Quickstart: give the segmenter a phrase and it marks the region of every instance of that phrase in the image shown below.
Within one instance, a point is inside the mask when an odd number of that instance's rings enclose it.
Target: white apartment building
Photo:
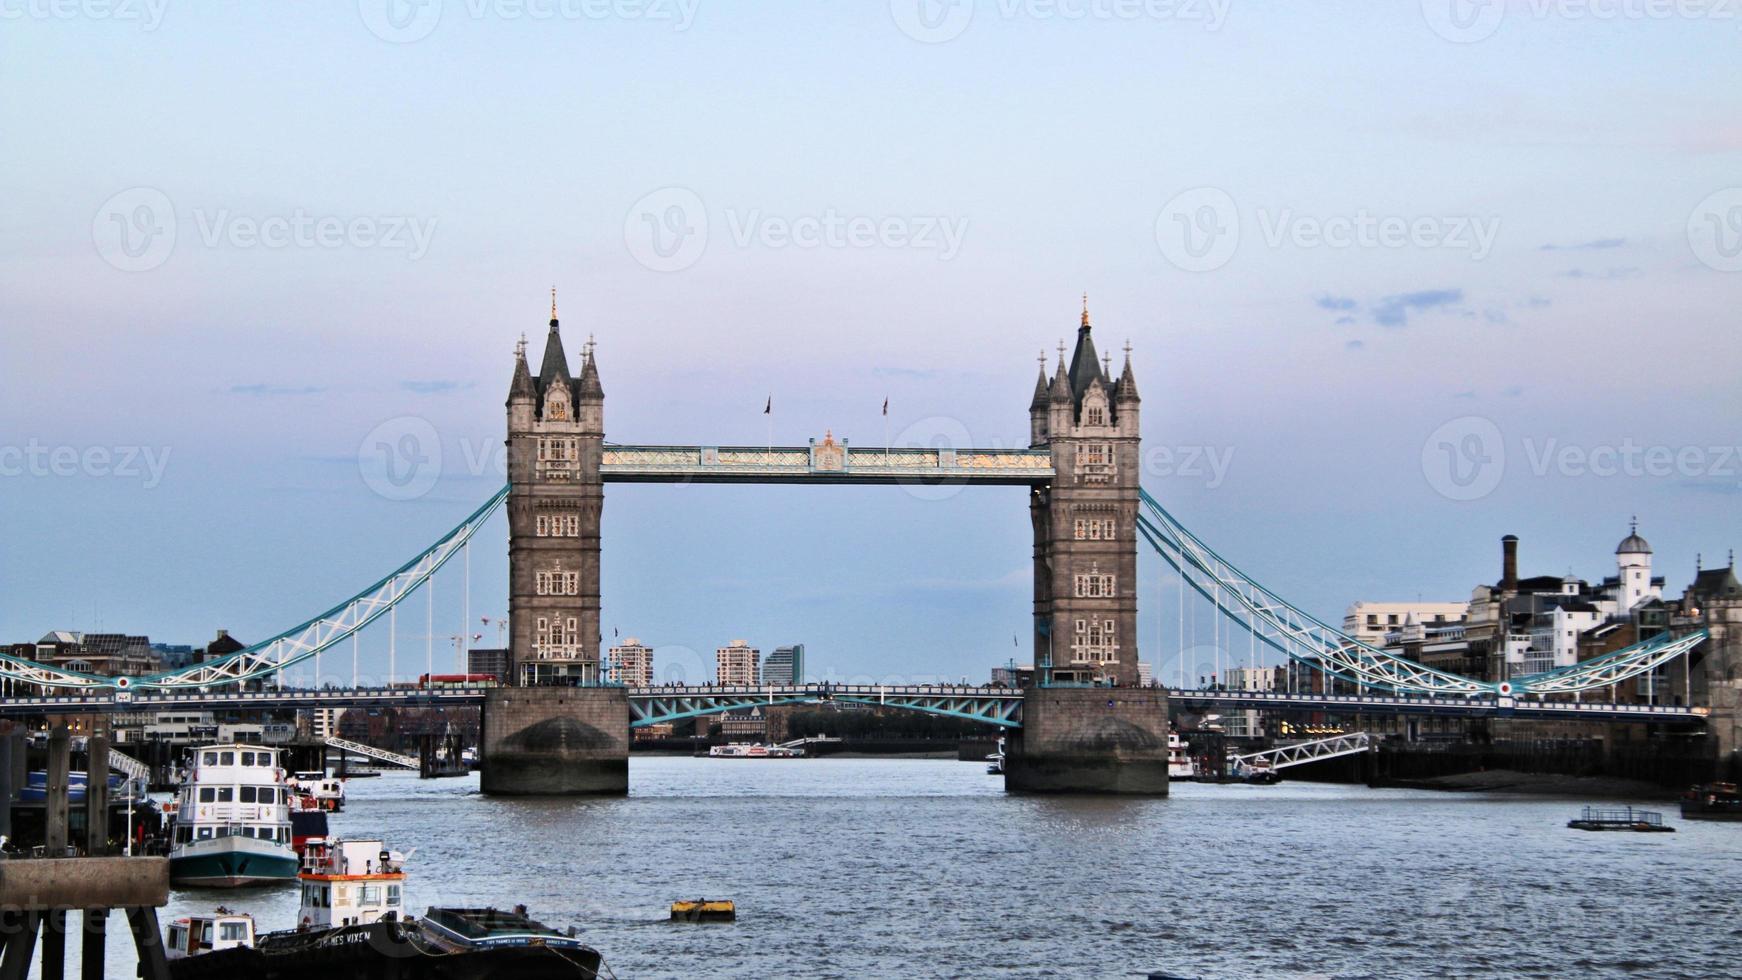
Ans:
[[[630,686],[651,686],[653,682],[653,650],[634,637],[629,637],[621,645],[610,648],[608,680]]]
[[[1469,602],[1387,602],[1357,601],[1346,610],[1342,632],[1374,647],[1384,647],[1387,632],[1398,630],[1413,617],[1417,623],[1430,630],[1463,621],[1468,613]]]
[[[732,640],[727,646],[716,649],[716,683],[722,685],[756,686],[759,682],[760,650],[750,646],[747,640]]]

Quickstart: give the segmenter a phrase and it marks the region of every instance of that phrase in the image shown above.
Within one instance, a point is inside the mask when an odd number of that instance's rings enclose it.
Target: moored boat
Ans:
[[[1568,828],[1589,831],[1664,832],[1674,832],[1675,828],[1664,825],[1660,812],[1633,808],[1632,806],[1608,808],[1588,806],[1582,809],[1580,817],[1567,822]]]
[[[1685,819],[1723,821],[1742,821],[1742,794],[1735,783],[1714,783],[1694,787],[1685,794],[1680,805],[1681,816]]]
[[[1187,751],[1187,745],[1177,731],[1170,731],[1168,736],[1169,766],[1168,771],[1170,780],[1190,780],[1196,776],[1196,768]]]
[[[172,885],[202,887],[230,887],[292,880],[298,872],[298,859],[292,845],[290,813],[291,793],[277,764],[277,750],[257,746],[230,744],[195,749],[177,797],[176,820],[172,830],[169,869]]]
[[[344,780],[323,771],[296,772],[288,781],[289,785],[303,797],[312,802],[314,807],[329,813],[343,811],[345,804],[345,791]]]

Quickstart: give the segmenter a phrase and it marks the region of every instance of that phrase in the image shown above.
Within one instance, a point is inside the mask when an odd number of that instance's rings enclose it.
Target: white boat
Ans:
[[[1006,757],[1005,752],[1006,743],[1004,737],[1000,737],[997,741],[997,751],[986,756],[988,774],[999,775],[1004,774]]]
[[[256,923],[251,915],[234,913],[220,906],[212,915],[191,915],[173,920],[168,927],[165,944],[166,959],[175,960],[220,950],[253,946],[256,938]]]
[[[302,887],[301,906],[298,916],[298,929],[316,930],[373,923],[389,915],[398,916],[402,911],[406,855],[388,850],[378,837],[309,842],[298,877]]]
[[[1195,778],[1196,773],[1195,766],[1187,751],[1187,745],[1177,732],[1170,731],[1168,739],[1169,757],[1169,780],[1187,780]]]
[[[753,744],[743,743],[732,743],[727,745],[710,747],[709,756],[715,758],[798,758],[804,755],[803,748],[790,748],[782,746],[768,746],[757,743]]]
[[[278,764],[277,750],[245,744],[227,744],[199,748],[190,753],[190,765],[178,792],[169,868],[172,885],[224,887],[292,880],[299,870],[289,813],[293,791]]]
[[[289,781],[290,785],[303,796],[313,801],[315,807],[328,813],[341,812],[345,807],[345,785],[342,779],[332,776],[324,771],[296,772]]]

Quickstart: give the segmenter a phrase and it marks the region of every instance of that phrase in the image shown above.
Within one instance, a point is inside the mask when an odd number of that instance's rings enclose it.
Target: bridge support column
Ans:
[[[1709,599],[1704,611],[1710,638],[1706,643],[1706,651],[1694,680],[1693,703],[1708,706],[1707,729],[1716,744],[1717,771],[1714,778],[1735,778],[1742,773],[1742,599]]]
[[[528,687],[489,690],[484,708],[481,756],[481,788],[486,794],[532,796],[595,795],[627,794],[630,715],[626,688]]]
[[[1007,740],[1005,772],[1007,790],[1019,792],[1092,794],[1164,795],[1168,793],[1168,718],[1166,692],[1159,688],[1045,688],[1034,686],[1024,691],[1022,727]]]

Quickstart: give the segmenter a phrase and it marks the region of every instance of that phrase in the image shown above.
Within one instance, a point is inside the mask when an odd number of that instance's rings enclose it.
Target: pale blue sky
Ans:
[[[834,433],[880,446],[886,396],[892,433],[1025,443],[1035,355],[1075,328],[1079,293],[1088,290],[1103,350],[1133,341],[1148,448],[1209,449],[1229,463],[1222,478],[1157,470],[1145,482],[1202,536],[1273,588],[1328,618],[1356,599],[1457,598],[1497,575],[1499,535],[1520,533],[1526,572],[1601,576],[1635,512],[1673,591],[1742,538],[1737,319],[1742,272],[1725,271],[1742,226],[1742,25],[1734,20],[1565,17],[1511,6],[1490,36],[1456,44],[1421,4],[1231,4],[1217,27],[1182,16],[1060,18],[1038,4],[985,0],[955,38],[926,44],[901,30],[910,4],[698,3],[688,24],[642,16],[531,18],[516,3],[457,0],[386,21],[373,3],[232,7],[140,1],[135,18],[43,17],[21,3],[0,6],[0,276],[0,485],[5,491],[0,640],[96,626],[197,643],[222,626],[251,641],[298,622],[413,554],[489,494],[499,474],[470,460],[499,447],[512,346],[523,330],[540,347],[549,285],[558,284],[570,350],[595,333],[614,442],[761,443],[769,391],[777,443]],[[606,501],[605,622],[666,649],[806,641],[815,673],[982,675],[1027,633],[1029,528],[1020,490],[981,490],[930,501],[893,489],[610,487]],[[429,421],[443,441],[442,480],[409,503],[376,494],[357,459],[372,430],[405,416]],[[1189,272],[1165,246],[1178,196],[1204,187],[1233,205],[1239,244],[1219,268]],[[1497,486],[1471,501],[1436,491],[1436,444],[1497,435],[1506,458]],[[706,247],[674,271],[637,236],[648,203],[700,202]],[[28,464],[29,447],[168,451],[162,475],[57,474]],[[1599,476],[1542,455],[1632,445],[1684,454],[1668,475]],[[1315,229],[1362,216],[1430,223],[1428,243],[1317,245]],[[1172,676],[1172,594],[1152,562],[1145,565],[1143,654]],[[795,247],[782,224],[833,216],[893,229],[862,245]],[[501,525],[474,554],[474,614],[505,609]],[[253,226],[302,217],[350,225],[333,242],[254,243]],[[139,207],[173,222],[174,245],[117,236]]]

